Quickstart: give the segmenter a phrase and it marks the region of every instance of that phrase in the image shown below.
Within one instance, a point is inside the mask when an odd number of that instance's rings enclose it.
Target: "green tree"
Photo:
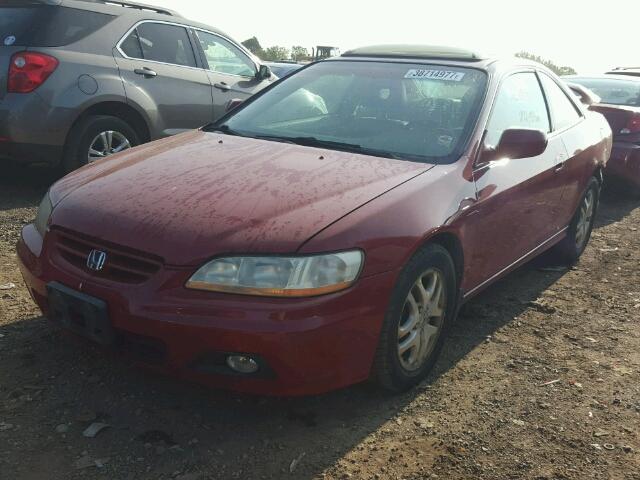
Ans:
[[[289,49],[279,46],[272,46],[265,49],[261,57],[263,60],[270,61],[276,61],[289,59]]]
[[[255,55],[259,56],[260,58],[264,53],[264,52],[257,38],[255,36],[242,42],[242,45],[245,47]]]
[[[545,59],[537,55],[524,51],[522,51],[515,54],[516,57],[531,60],[542,64],[560,76],[565,75],[570,75],[578,73],[571,67],[565,66],[558,66],[553,62],[551,60]]]
[[[309,52],[308,51],[305,47],[299,46],[293,46],[291,50],[291,56],[292,60],[297,61],[305,60],[310,58]]]

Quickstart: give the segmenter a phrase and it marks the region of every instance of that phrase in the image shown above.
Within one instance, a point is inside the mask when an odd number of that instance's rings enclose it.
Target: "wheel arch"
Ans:
[[[77,117],[72,126],[66,139],[65,144],[68,142],[68,136],[75,127],[87,117],[95,115],[105,115],[117,117],[129,124],[138,134],[142,143],[145,143],[151,140],[151,135],[148,123],[142,114],[133,107],[126,103],[117,101],[104,101],[92,105],[87,108]]]
[[[420,247],[421,248],[429,244],[436,244],[447,250],[454,263],[456,276],[457,288],[460,292],[462,287],[464,272],[464,252],[462,247],[462,243],[459,238],[455,233],[448,231],[442,231],[434,234],[423,241]]]

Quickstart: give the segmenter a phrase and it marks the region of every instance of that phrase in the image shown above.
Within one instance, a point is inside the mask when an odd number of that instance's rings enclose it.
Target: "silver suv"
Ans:
[[[239,44],[217,29],[187,20],[172,11],[130,2],[87,0],[67,0],[17,1],[7,0],[0,5],[0,157],[11,158],[22,162],[60,165],[67,171],[141,143],[202,126],[215,120],[225,113],[232,100],[243,100],[267,86],[276,79],[265,65]]]

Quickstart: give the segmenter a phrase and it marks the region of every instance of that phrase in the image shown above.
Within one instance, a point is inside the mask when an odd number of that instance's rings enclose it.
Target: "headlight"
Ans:
[[[201,267],[187,282],[186,287],[192,289],[251,295],[281,297],[300,297],[321,295],[345,289],[354,283],[360,272],[365,257],[360,250],[320,255],[283,257],[276,256],[264,257],[226,257],[213,260]]]
[[[49,219],[51,215],[53,207],[50,198],[48,190],[39,206],[36,217],[34,221],[35,227],[42,237],[44,237],[47,230],[48,224]]]

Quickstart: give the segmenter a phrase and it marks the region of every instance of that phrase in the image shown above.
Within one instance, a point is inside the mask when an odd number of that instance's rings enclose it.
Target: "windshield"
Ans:
[[[601,97],[601,103],[617,105],[636,106],[640,106],[640,81],[613,79],[571,78],[571,81],[582,85],[588,88]]]
[[[219,130],[233,134],[363,153],[373,155],[421,161],[449,162],[454,160],[465,143],[475,122],[486,86],[486,73],[472,69],[435,65],[353,61],[325,61],[311,66],[288,78],[238,111],[220,125],[210,126],[207,130]]]

